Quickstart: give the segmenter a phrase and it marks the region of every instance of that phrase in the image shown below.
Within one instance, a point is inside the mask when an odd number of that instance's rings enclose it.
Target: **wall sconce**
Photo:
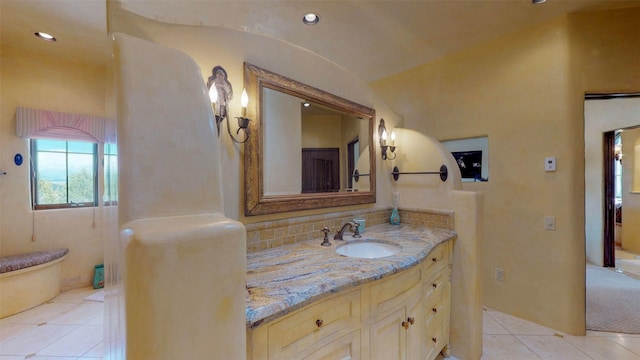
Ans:
[[[383,160],[391,160],[395,159],[397,155],[395,152],[397,146],[395,146],[395,137],[396,139],[395,131],[392,131],[390,137],[391,145],[387,145],[387,139],[388,135],[386,129],[384,120],[381,118],[378,128],[379,138],[381,150],[381,156]]]
[[[227,74],[225,69],[220,66],[215,66],[212,71],[212,75],[208,79],[207,86],[209,90],[209,96],[213,107],[213,111],[215,119],[218,136],[220,136],[220,123],[227,117],[227,131],[232,140],[237,143],[244,143],[248,140],[249,136],[247,129],[250,119],[246,117],[246,108],[248,104],[248,96],[244,88],[241,98],[242,116],[237,118],[238,126],[237,135],[242,130],[244,134],[244,140],[238,140],[231,134],[228,116],[228,103],[233,97],[233,91],[231,83],[227,79]]]

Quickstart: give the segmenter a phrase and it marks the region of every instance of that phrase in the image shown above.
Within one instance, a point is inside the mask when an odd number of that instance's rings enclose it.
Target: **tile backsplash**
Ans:
[[[303,241],[316,239],[321,240],[323,236],[322,229],[326,227],[332,229],[331,234],[335,233],[344,223],[355,218],[364,218],[366,223],[365,227],[387,223],[391,213],[392,207],[356,210],[300,217],[250,224],[246,224],[247,236],[247,253],[253,252]],[[435,228],[454,230],[454,212],[448,210],[399,208],[401,223],[419,225]]]

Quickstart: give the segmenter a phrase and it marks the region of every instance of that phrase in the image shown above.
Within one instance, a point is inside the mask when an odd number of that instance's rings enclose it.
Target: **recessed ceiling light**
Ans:
[[[318,15],[314,13],[308,13],[303,16],[303,23],[307,25],[314,25],[318,23],[320,19]]]
[[[34,35],[39,38],[46,41],[55,42],[56,40],[56,39],[53,35],[43,32],[35,32]]]

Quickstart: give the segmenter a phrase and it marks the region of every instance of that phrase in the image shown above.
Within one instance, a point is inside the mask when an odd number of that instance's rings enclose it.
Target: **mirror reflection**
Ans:
[[[245,215],[249,216],[302,210],[375,203],[376,198],[375,175],[375,149],[372,145],[376,110],[250,64],[245,63],[245,84],[249,97],[257,99],[247,108],[248,116],[254,119],[249,125],[248,131],[252,133],[244,147],[245,171]]]
[[[362,155],[368,165],[369,149],[369,121],[350,113],[330,108],[303,98],[280,92],[266,87],[262,89],[264,132],[264,164],[287,164],[286,167],[266,166],[264,170],[264,196],[310,193],[369,191],[368,181],[361,181],[368,173],[368,167],[358,163]],[[361,176],[353,177],[356,168]]]

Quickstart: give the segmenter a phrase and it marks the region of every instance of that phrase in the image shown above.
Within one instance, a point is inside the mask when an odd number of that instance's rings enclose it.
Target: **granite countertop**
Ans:
[[[366,228],[360,239],[353,239],[350,232],[345,232],[344,241],[333,240],[334,233],[329,234],[332,246],[325,247],[320,245],[321,240],[312,240],[248,254],[246,283],[247,287],[246,302],[246,321],[249,328],[257,327],[264,322],[270,321],[330,294],[371,281],[379,279],[409,268],[423,261],[435,246],[447,240],[456,238],[456,233],[452,231],[405,224],[397,225],[382,224]],[[352,240],[365,240],[376,239],[394,242],[402,246],[402,250],[391,256],[374,259],[362,259],[342,256],[336,253],[336,246]]]

